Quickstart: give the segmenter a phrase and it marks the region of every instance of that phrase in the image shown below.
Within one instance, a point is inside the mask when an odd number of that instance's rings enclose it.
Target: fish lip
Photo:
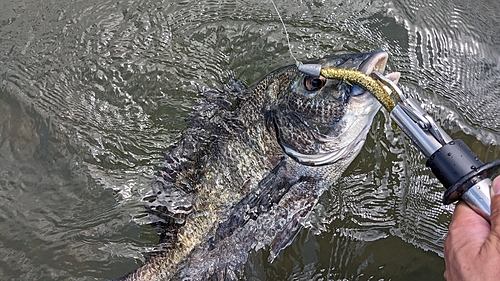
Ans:
[[[368,75],[374,72],[380,73],[393,82],[396,83],[399,81],[401,74],[398,72],[392,72],[387,74],[383,74],[387,65],[388,57],[388,53],[385,51],[380,49],[374,51],[362,62],[358,68],[359,71],[363,72]],[[365,94],[369,92],[365,91]]]
[[[368,75],[372,73],[372,72],[376,72],[383,73],[385,70],[388,59],[388,54],[386,51],[382,50],[376,50],[372,52],[368,58],[364,60],[358,68],[359,71],[363,72]]]

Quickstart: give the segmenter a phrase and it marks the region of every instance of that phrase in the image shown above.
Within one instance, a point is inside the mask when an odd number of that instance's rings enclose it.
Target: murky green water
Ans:
[[[0,280],[90,280],[118,277],[134,269],[153,250],[157,237],[146,221],[141,203],[142,192],[153,174],[162,152],[173,146],[197,97],[197,87],[216,87],[231,75],[252,83],[276,67],[291,63],[280,23],[269,2],[261,1],[0,1],[0,244]],[[390,52],[390,70],[401,71],[403,89],[418,100],[454,138],[461,138],[485,161],[500,157],[500,17],[500,2],[492,0],[466,1],[376,1],[276,1],[290,33],[294,54],[303,60],[341,52],[368,51],[381,48]],[[268,264],[266,251],[253,254],[247,266],[247,277],[263,280],[324,280],[331,279],[370,280],[441,280],[443,271],[442,246],[453,207],[441,205],[442,188],[425,166],[423,157],[399,131],[393,131],[387,119],[387,113],[382,111],[377,116],[364,149],[339,182],[320,201],[306,228],[273,264]]]

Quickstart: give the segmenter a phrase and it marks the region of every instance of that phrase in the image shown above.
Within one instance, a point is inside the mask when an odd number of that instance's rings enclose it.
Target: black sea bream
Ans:
[[[143,266],[123,278],[127,280],[222,280],[241,279],[249,252],[264,248],[270,252],[270,262],[287,246],[291,243],[317,202],[320,195],[336,181],[360,151],[375,115],[381,105],[373,96],[357,85],[351,85],[342,81],[306,76],[293,65],[274,70],[248,89],[236,91],[228,88],[220,91],[210,90],[203,91],[204,100],[194,111],[189,124],[177,146],[168,152],[145,200],[152,223],[160,235],[160,252],[147,261]],[[388,54],[382,50],[373,53],[336,55],[314,62],[326,67],[335,67],[355,69],[369,74],[373,71],[384,72]],[[398,80],[399,74],[388,74],[389,79]]]

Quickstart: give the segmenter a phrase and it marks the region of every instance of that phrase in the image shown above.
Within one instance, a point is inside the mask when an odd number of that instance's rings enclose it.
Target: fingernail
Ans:
[[[500,176],[499,176],[495,178],[492,184],[490,192],[492,197],[494,195],[499,195],[500,193]]]

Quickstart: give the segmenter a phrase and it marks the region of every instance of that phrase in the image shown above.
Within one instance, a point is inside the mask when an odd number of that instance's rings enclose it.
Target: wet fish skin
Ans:
[[[333,184],[357,155],[363,144],[372,120],[381,105],[369,94],[339,80],[327,80],[317,89],[307,89],[309,78],[292,65],[271,72],[253,86],[243,91],[233,91],[226,87],[223,91],[206,90],[202,93],[204,100],[194,111],[187,129],[183,132],[179,144],[167,153],[145,199],[150,219],[160,236],[159,252],[141,267],[119,280],[232,280],[241,278],[250,251],[269,248],[271,261],[291,242],[303,225],[322,193]],[[377,51],[373,53],[332,56],[315,62],[325,67],[365,68],[369,61],[383,70],[388,55],[384,52]],[[322,81],[311,81],[313,86]],[[372,65],[363,71],[370,72]]]

